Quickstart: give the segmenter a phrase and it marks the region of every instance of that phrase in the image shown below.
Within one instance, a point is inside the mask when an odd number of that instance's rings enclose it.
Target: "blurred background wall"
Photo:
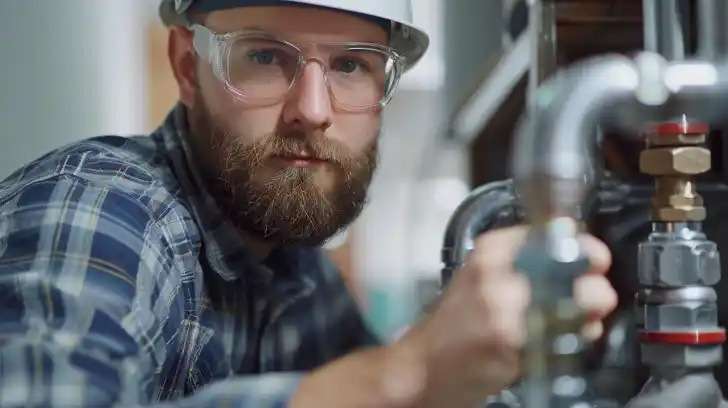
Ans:
[[[145,29],[148,19],[148,0],[59,0],[0,1],[0,136],[0,174],[5,175],[46,150],[82,138],[105,133],[135,133],[147,129],[146,114]]]
[[[370,206],[345,237],[330,248],[375,325],[386,336],[415,315],[414,288],[419,285],[433,289],[439,276],[439,257],[442,233],[450,213],[468,191],[467,156],[462,148],[442,142],[442,124],[486,65],[486,60],[500,50],[501,2],[496,0],[414,0],[415,22],[432,34],[432,48],[426,59],[404,79],[400,90],[386,113],[381,169],[373,185]],[[166,55],[166,31],[156,19],[157,0],[25,0],[0,2],[0,176],[4,177],[22,164],[57,146],[94,135],[146,133],[157,126],[176,99],[176,86],[170,75]]]

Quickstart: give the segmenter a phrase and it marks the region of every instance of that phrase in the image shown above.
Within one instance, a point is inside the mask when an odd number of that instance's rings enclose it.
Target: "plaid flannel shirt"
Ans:
[[[355,349],[376,344],[335,267],[319,249],[278,247],[265,263],[256,262],[247,255],[234,228],[219,211],[200,181],[185,142],[186,120],[184,108],[178,105],[159,129],[150,136],[125,138],[114,136],[98,137],[72,144],[45,155],[21,169],[0,184],[0,407],[220,407],[263,408],[284,407],[304,373]]]

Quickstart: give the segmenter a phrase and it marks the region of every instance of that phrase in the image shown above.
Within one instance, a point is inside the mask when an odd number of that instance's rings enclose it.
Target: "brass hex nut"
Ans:
[[[654,206],[651,210],[651,218],[656,221],[672,222],[695,221],[703,221],[706,217],[706,209],[703,207],[661,207],[655,208]]]
[[[642,152],[640,156],[640,170],[644,173],[651,175],[658,176],[695,175],[707,172],[710,168],[711,164],[711,155],[710,150],[702,147],[694,146],[686,146],[682,147],[647,149]]]
[[[681,208],[682,207],[702,207],[705,203],[700,195],[689,196],[677,194],[671,194],[669,195],[656,195],[651,198],[651,202],[653,206],[658,208],[665,207]]]

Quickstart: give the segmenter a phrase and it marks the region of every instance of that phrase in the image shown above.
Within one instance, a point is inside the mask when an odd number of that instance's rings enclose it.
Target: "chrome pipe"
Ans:
[[[728,57],[728,3],[724,0],[698,0],[697,4],[698,24],[698,55],[701,59],[710,60],[716,60]]]
[[[519,202],[512,180],[504,180],[483,185],[473,190],[459,206],[451,217],[445,232],[441,256],[443,265],[441,276],[443,287],[447,284],[455,271],[463,265],[469,253],[473,248],[476,237],[492,227],[504,212],[512,211],[515,219],[519,214]]]
[[[527,214],[534,225],[541,226],[556,217],[572,217],[579,213],[580,205],[595,180],[591,157],[597,137],[597,126],[616,127],[626,132],[639,133],[646,125],[668,121],[678,117],[694,117],[710,124],[720,122],[725,116],[724,110],[728,102],[728,62],[716,63],[701,61],[668,62],[660,55],[645,51],[633,59],[616,55],[593,58],[566,71],[545,84],[538,92],[534,109],[519,126],[516,137],[512,169],[517,190],[523,196]]]
[[[669,60],[684,60],[687,54],[687,43],[686,38],[689,34],[688,27],[688,20],[684,14],[686,10],[682,6],[685,0],[643,0],[644,30],[644,50],[651,51],[662,55]]]
[[[530,38],[531,51],[527,99],[535,94],[539,86],[550,76],[557,70],[557,36],[556,7],[553,1],[549,0],[532,0],[529,5],[529,17],[528,34]]]
[[[568,70],[539,89],[535,104],[517,131],[513,164],[514,180],[532,230],[527,244],[517,256],[516,268],[529,278],[536,289],[532,295],[533,303],[529,311],[529,338],[525,360],[527,365],[523,388],[525,403],[529,408],[560,408],[588,402],[590,397],[584,391],[574,395],[548,394],[562,378],[578,378],[581,384],[586,382],[571,354],[560,355],[552,350],[553,343],[566,336],[576,338],[581,322],[571,291],[574,280],[588,269],[588,260],[577,242],[582,205],[595,180],[591,157],[597,138],[599,126],[615,126],[627,131],[638,131],[651,124],[689,117],[710,124],[719,122],[728,103],[728,62],[715,63],[700,61],[669,62],[659,54],[644,51],[633,59],[620,56],[610,56],[595,58]],[[652,381],[644,388],[641,396],[660,391],[651,385],[665,383]],[[652,378],[673,380],[658,370],[652,370]],[[566,304],[570,313],[562,313]],[[665,262],[670,268],[674,263]]]

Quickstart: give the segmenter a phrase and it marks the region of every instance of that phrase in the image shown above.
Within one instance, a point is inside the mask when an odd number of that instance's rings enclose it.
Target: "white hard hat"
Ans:
[[[188,11],[196,9],[193,5],[208,11],[236,7],[270,5],[307,5],[349,12],[379,19],[387,20],[391,23],[390,46],[406,59],[405,64],[405,70],[412,68],[423,56],[429,45],[429,37],[424,31],[413,24],[413,13],[411,0],[161,0],[160,9],[160,17],[166,26],[179,25],[186,26],[190,23],[188,19]]]

